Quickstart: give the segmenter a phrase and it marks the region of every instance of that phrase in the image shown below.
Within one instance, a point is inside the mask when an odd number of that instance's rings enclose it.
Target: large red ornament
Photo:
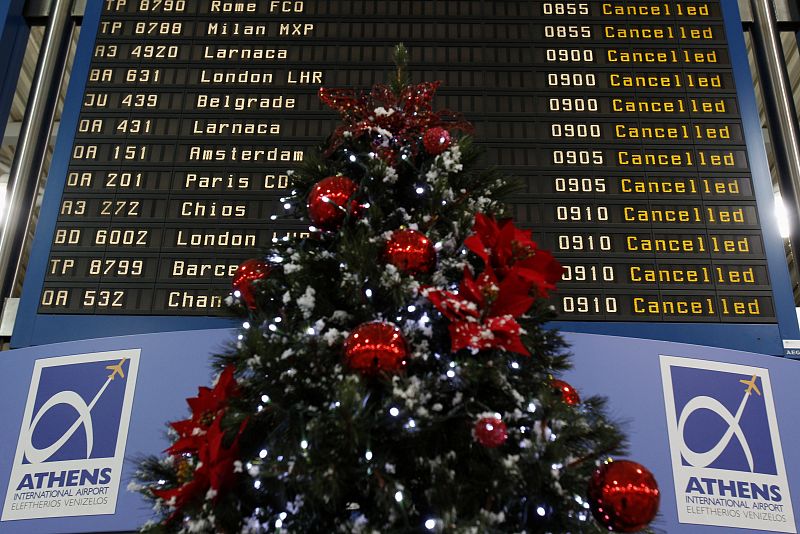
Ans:
[[[352,331],[345,342],[345,361],[350,368],[364,373],[372,373],[381,371],[390,372],[398,372],[403,366],[409,354],[408,347],[400,329],[391,323],[381,322],[371,322],[360,325]]]
[[[508,436],[507,427],[500,418],[494,417],[484,417],[477,421],[473,430],[473,436],[478,443],[487,448],[496,448],[502,445],[506,442]]]
[[[433,244],[423,233],[413,230],[399,230],[393,232],[392,236],[385,245],[384,254],[385,260],[405,274],[429,273],[436,265],[436,252]]]
[[[256,305],[254,290],[252,282],[265,279],[271,271],[271,266],[263,260],[257,259],[248,259],[239,265],[232,281],[232,286],[234,291],[238,291],[248,308],[255,309]]]
[[[451,140],[449,132],[445,129],[440,127],[435,127],[427,130],[423,136],[423,144],[427,152],[432,155],[438,155],[444,152],[451,144]]]
[[[349,178],[342,176],[330,176],[316,183],[309,194],[307,206],[310,218],[314,224],[324,230],[336,230],[342,223],[348,211],[352,217],[358,214],[360,207],[357,201],[351,199],[358,189],[357,184]],[[349,200],[350,206],[346,208]]]
[[[652,474],[644,466],[631,461],[621,460],[606,462],[595,471],[589,484],[588,496],[592,512],[596,520],[609,530],[621,532],[636,532],[642,530],[651,522],[658,512],[660,496],[659,488]]]
[[[564,381],[557,379],[551,379],[551,386],[560,393],[564,402],[571,406],[579,405],[581,401],[578,392],[571,385]]]

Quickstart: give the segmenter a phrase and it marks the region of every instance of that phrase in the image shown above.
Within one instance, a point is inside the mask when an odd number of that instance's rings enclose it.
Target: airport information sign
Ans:
[[[307,222],[278,219],[290,186],[289,173],[333,128],[337,117],[317,101],[319,86],[365,88],[388,78],[394,44],[403,41],[410,50],[415,80],[442,80],[437,106],[462,111],[476,126],[476,137],[486,148],[485,162],[521,179],[525,189],[513,197],[513,214],[567,269],[553,304],[564,321],[777,324],[776,285],[788,285],[784,266],[770,268],[768,257],[780,244],[758,196],[758,180],[770,181],[763,171],[755,172],[742,112],[741,79],[737,81],[722,0],[670,2],[641,1],[313,0],[103,0],[92,23],[92,40],[81,76],[74,129],[62,148],[64,164],[48,194],[54,221],[40,238],[42,278],[31,298],[37,315],[221,316],[231,276],[239,262],[275,240],[308,232]]]

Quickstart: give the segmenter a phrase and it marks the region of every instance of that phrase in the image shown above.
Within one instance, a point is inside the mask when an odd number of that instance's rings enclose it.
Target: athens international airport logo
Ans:
[[[139,360],[140,349],[133,349],[36,360],[2,514],[2,521],[51,517],[110,514],[115,512]]]
[[[683,523],[746,528],[775,532],[797,533],[783,458],[768,369],[661,355],[661,369],[679,521]]]

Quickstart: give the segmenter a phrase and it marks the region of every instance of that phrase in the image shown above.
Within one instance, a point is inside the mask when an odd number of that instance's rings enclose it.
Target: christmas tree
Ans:
[[[172,443],[163,458],[144,459],[136,476],[161,517],[143,530],[161,532],[405,533],[410,532],[593,532],[606,526],[629,531],[643,527],[656,511],[658,492],[640,465],[620,507],[604,497],[600,462],[623,451],[624,437],[605,414],[601,398],[583,398],[557,376],[569,368],[568,354],[560,335],[542,325],[554,315],[546,299],[561,276],[561,266],[507,218],[502,200],[514,190],[514,183],[475,165],[480,151],[471,141],[469,125],[456,114],[431,109],[437,83],[410,84],[406,70],[406,49],[396,49],[397,72],[389,86],[376,85],[369,94],[321,88],[320,99],[341,114],[343,121],[315,156],[293,174],[293,194],[286,200],[287,218],[309,221],[311,236],[277,242],[261,258],[243,262],[234,280],[231,307],[245,318],[237,341],[214,361],[220,371],[216,384],[188,400],[192,417],[171,424]],[[602,524],[593,522],[589,503]]]

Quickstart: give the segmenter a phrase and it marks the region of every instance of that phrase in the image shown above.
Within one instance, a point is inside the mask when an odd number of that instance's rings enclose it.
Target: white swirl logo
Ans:
[[[753,391],[761,397],[761,393],[756,384],[757,376],[753,375],[750,380],[740,380],[740,382],[748,386],[736,413],[732,414],[725,406],[716,399],[706,396],[699,396],[692,399],[683,407],[678,423],[678,433],[680,437],[680,447],[682,456],[693,466],[703,468],[708,466],[717,460],[735,436],[743,449],[751,472],[755,471],[753,456],[745,435],[740,425],[740,420],[749,399]],[[707,410],[719,416],[729,426],[716,444],[707,451],[700,452],[692,450],[685,442],[685,426],[690,416],[698,410]]]
[[[120,362],[114,365],[105,366],[112,371],[103,385],[88,405],[81,396],[73,391],[66,390],[55,394],[46,401],[39,409],[32,421],[24,438],[23,445],[24,454],[30,463],[37,464],[46,461],[63,447],[82,426],[86,440],[86,459],[91,457],[94,441],[94,432],[91,411],[117,375],[124,379],[125,376],[122,367],[126,359],[123,358]],[[33,444],[32,439],[35,430],[42,419],[50,410],[59,405],[65,405],[73,408],[78,416],[74,423],[55,442],[48,446],[40,449]]]

